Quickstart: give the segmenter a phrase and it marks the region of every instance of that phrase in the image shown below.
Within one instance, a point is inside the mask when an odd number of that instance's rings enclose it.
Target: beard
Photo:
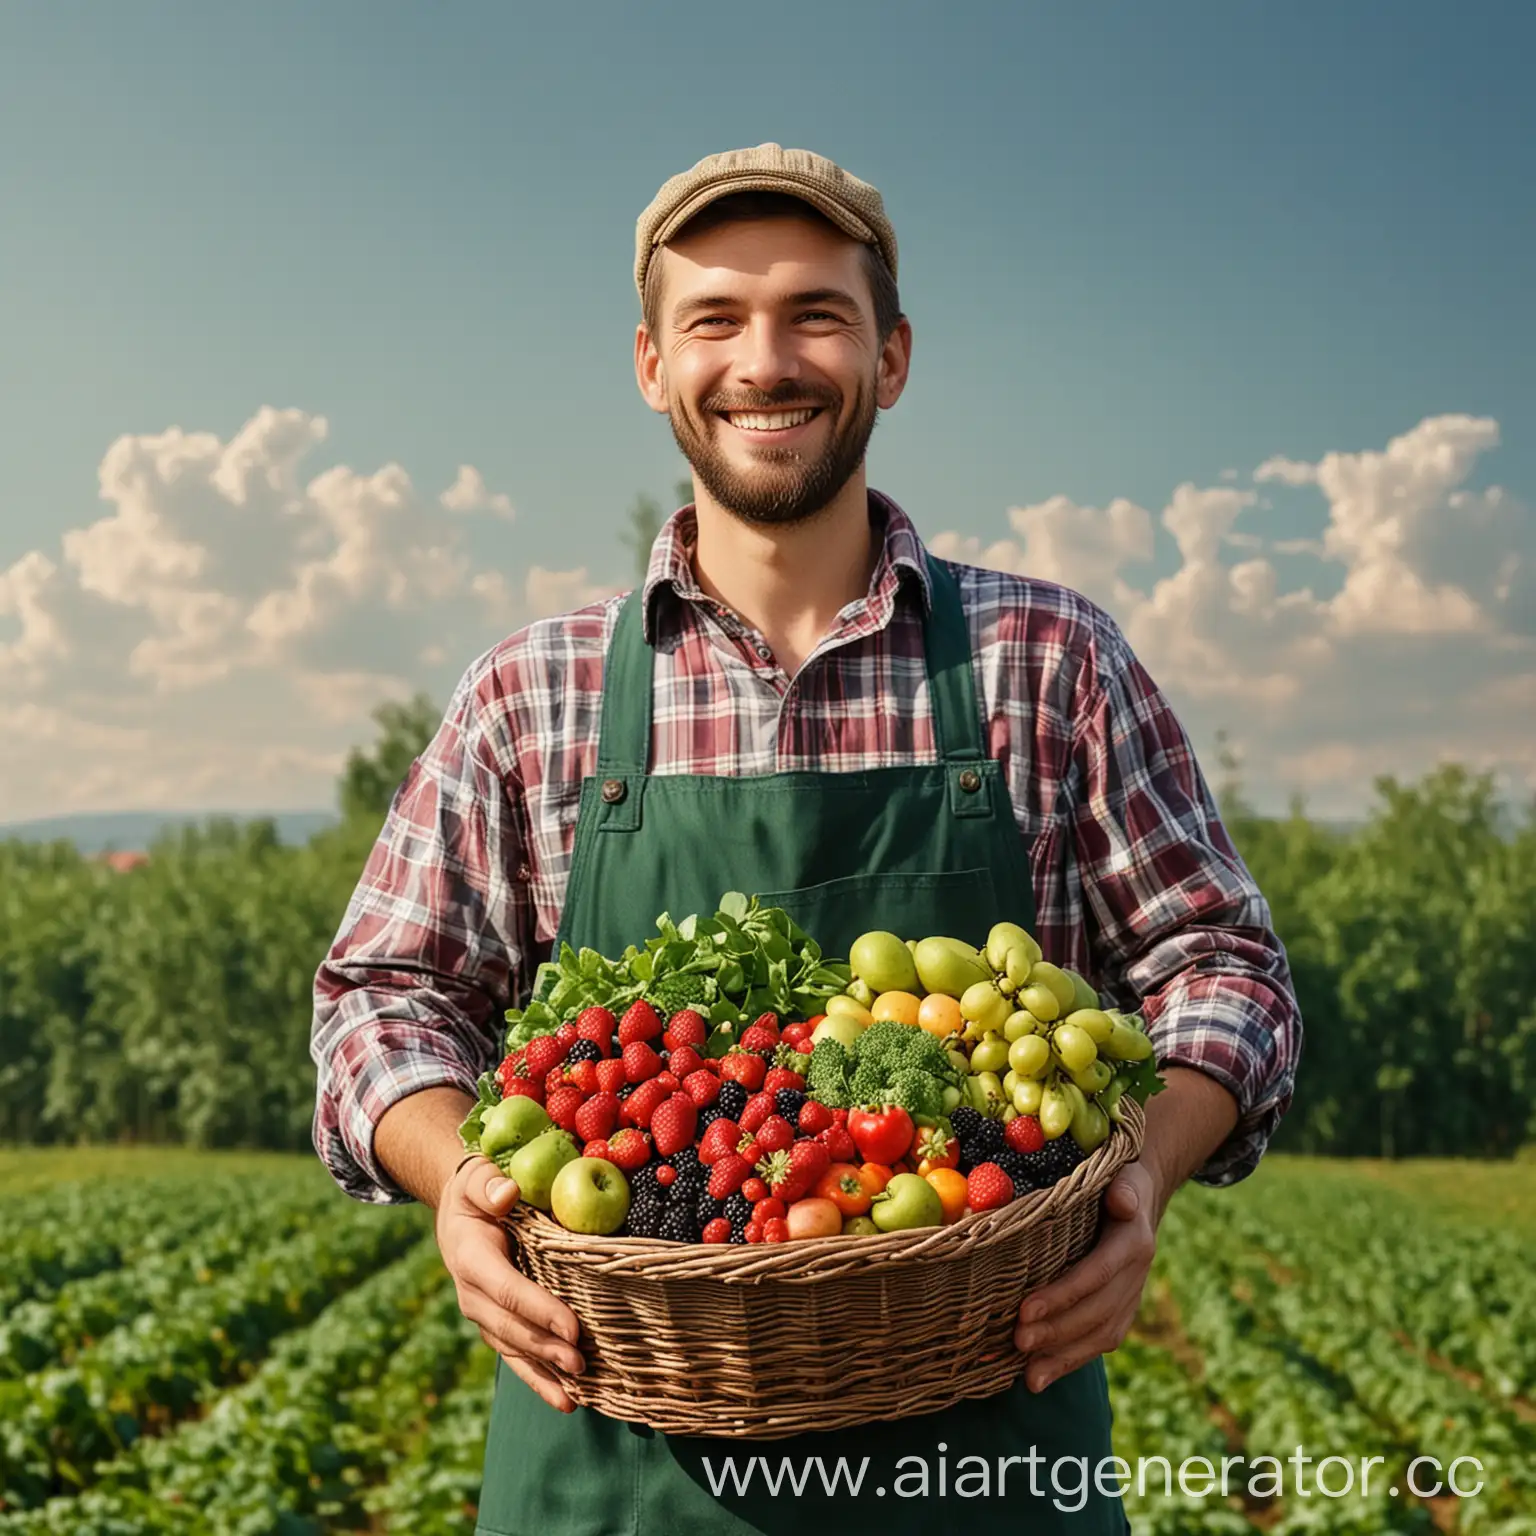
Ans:
[[[685,406],[677,405],[668,413],[675,441],[713,500],[744,522],[760,525],[791,525],[814,517],[828,506],[863,462],[878,415],[872,379],[861,382],[846,419],[838,424],[844,396],[829,387],[810,390],[792,384],[752,400],[714,396],[702,402],[705,420],[691,416]],[[734,462],[719,444],[718,433],[735,430],[715,412],[766,410],[792,404],[817,405],[833,424],[833,434],[823,451],[813,456],[798,448],[753,447],[750,467]]]

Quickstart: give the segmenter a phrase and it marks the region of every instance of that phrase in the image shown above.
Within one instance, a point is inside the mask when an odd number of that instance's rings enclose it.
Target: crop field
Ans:
[[[0,1153],[0,1536],[131,1536],[131,1532],[248,1536],[397,1531],[433,1536],[471,1532],[494,1357],[460,1316],[422,1208],[366,1209],[343,1198],[310,1158],[105,1150]],[[1299,1496],[1291,1479],[1278,1499],[1249,1486],[1240,1466],[1229,1497],[1163,1489],[1161,1473],[1128,1501],[1136,1531],[1181,1536],[1212,1532],[1536,1534],[1536,1165],[1374,1164],[1275,1158],[1236,1191],[1185,1190],[1172,1205],[1137,1333],[1110,1362],[1118,1452],[1127,1459],[1244,1458],[1377,1457],[1370,1496]],[[1480,1458],[1482,1492],[1414,1499],[1407,1466],[1418,1455]]]

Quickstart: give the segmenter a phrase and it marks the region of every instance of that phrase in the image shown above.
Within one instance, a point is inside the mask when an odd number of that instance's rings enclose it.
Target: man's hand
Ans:
[[[1061,1277],[1030,1295],[1021,1306],[1015,1341],[1020,1350],[1032,1356],[1026,1371],[1026,1383],[1033,1393],[1099,1356],[1114,1351],[1123,1342],[1135,1318],[1156,1247],[1156,1222],[1159,1215],[1152,1174],[1139,1162],[1129,1163],[1120,1171],[1105,1193],[1106,1227],[1094,1249]]]
[[[436,1237],[445,1264],[456,1285],[460,1309],[514,1373],[545,1400],[565,1413],[576,1407],[545,1362],[553,1362],[575,1375],[584,1370],[585,1360],[575,1347],[580,1335],[579,1321],[569,1307],[518,1272],[508,1257],[506,1232],[500,1223],[518,1199],[517,1186],[488,1159],[475,1158],[450,1177],[437,1202]]]

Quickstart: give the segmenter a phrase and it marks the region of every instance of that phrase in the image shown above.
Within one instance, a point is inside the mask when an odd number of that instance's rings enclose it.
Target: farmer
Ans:
[[[1133,1322],[1167,1200],[1186,1178],[1226,1185],[1252,1171],[1289,1100],[1301,1033],[1286,960],[1262,898],[1224,831],[1181,725],[1110,617],[1053,583],[934,559],[899,505],[866,484],[865,451],[879,411],[896,406],[909,376],[913,332],[898,303],[896,239],[877,190],[819,156],[770,144],[710,157],[667,182],[637,222],[635,378],[692,466],[694,498],[657,536],[641,589],[520,630],[469,666],[434,739],[406,776],[316,986],[317,1148],[343,1190],[365,1202],[425,1201],[463,1311],[500,1355],[477,1529],[503,1536],[816,1530],[1124,1532],[1113,1475],[1091,1481],[1081,1502],[1052,1490],[1058,1459],[1110,1457],[1110,1409],[1103,1363]],[[1033,931],[1047,955],[1146,1015],[1168,1088],[1149,1103],[1144,1154],[1113,1182],[1101,1238],[1086,1259],[1023,1304],[1014,1336],[1028,1368],[1009,1390],[936,1414],[758,1444],[665,1436],[575,1407],[551,1368],[583,1369],[579,1318],[510,1265],[502,1226],[516,1187],[458,1140],[478,1075],[499,1060],[503,1012],[558,940],[616,955],[653,932],[658,913],[711,912],[730,888],[785,906],[835,954],[866,928],[978,937],[1003,918]],[[797,1496],[754,1483],[713,1493],[709,1467],[754,1454],[870,1466],[859,1493],[829,1497],[814,1472]],[[941,1500],[937,1462],[1033,1456],[1040,1473],[1015,1465],[1003,1496]],[[878,1495],[909,1455],[934,1467],[928,1499]],[[900,1320],[867,1343],[901,1373]]]

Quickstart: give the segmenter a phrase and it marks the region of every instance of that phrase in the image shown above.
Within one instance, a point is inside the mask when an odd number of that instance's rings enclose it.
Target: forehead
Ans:
[[[778,217],[730,223],[702,231],[686,231],[657,254],[666,302],[670,304],[701,291],[725,289],[751,298],[782,288],[785,292],[813,286],[820,280],[862,293],[862,245],[821,220]]]

